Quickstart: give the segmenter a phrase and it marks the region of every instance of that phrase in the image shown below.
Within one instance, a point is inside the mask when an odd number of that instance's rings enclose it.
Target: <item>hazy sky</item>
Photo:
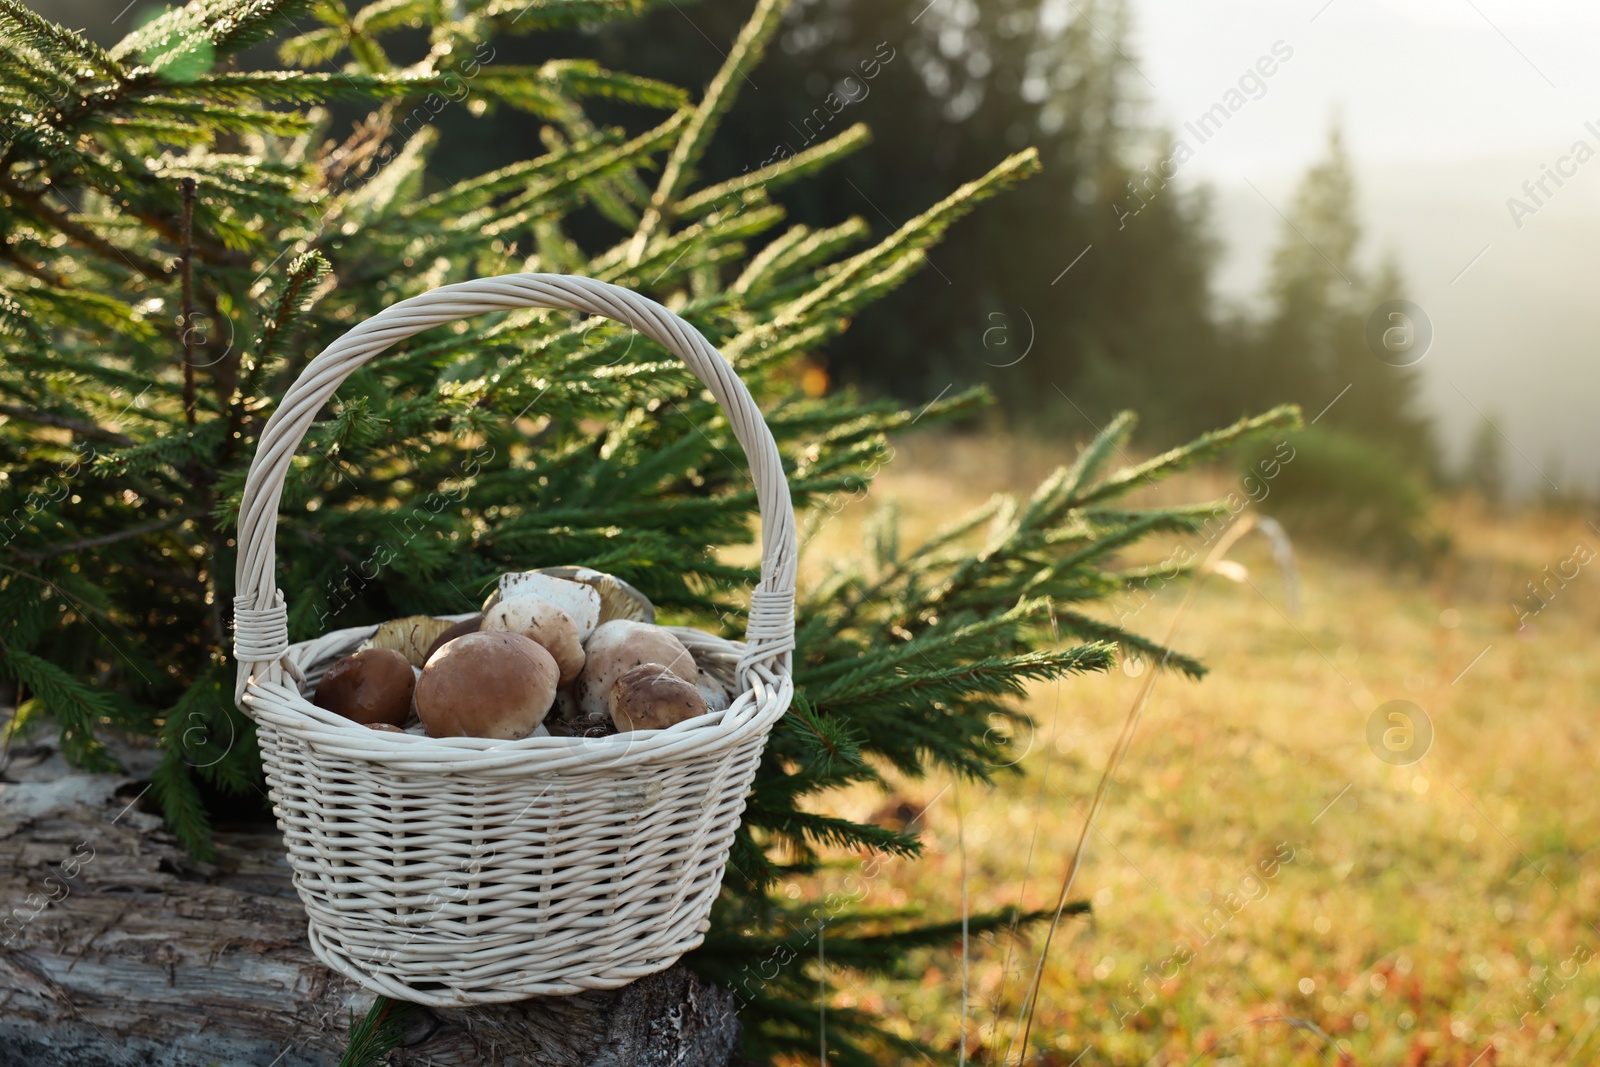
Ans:
[[[1217,192],[1216,232],[1228,249],[1218,279],[1222,296],[1241,299],[1258,291],[1262,269],[1298,175],[1323,152],[1329,122],[1338,116],[1361,184],[1369,257],[1392,251],[1401,262],[1412,294],[1432,318],[1438,340],[1422,363],[1426,401],[1456,453],[1487,414],[1503,430],[1510,473],[1518,485],[1600,485],[1600,68],[1600,0],[1132,0],[1136,29],[1129,54],[1142,76],[1152,116],[1178,132],[1217,102],[1279,41],[1293,52],[1213,137],[1183,166],[1181,183],[1208,182]],[[1546,175],[1546,166],[1567,172],[1559,187],[1549,178],[1537,204],[1521,187]],[[1580,139],[1596,154],[1580,165],[1572,153]],[[1506,201],[1513,196],[1533,209],[1514,219]]]
[[[1294,55],[1268,81],[1268,92],[1248,105],[1192,162],[1195,172],[1218,178],[1260,177],[1302,166],[1318,153],[1328,117],[1342,115],[1354,150],[1365,163],[1462,160],[1518,148],[1555,149],[1581,134],[1585,120],[1600,120],[1600,65],[1594,61],[1600,38],[1600,4],[1592,0],[1163,0],[1133,0],[1137,23],[1134,59],[1158,116],[1173,124],[1193,117],[1216,100],[1277,40],[1294,49]]]

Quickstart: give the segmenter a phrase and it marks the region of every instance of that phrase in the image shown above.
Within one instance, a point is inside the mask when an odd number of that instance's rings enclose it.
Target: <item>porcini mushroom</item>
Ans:
[[[585,716],[598,717],[610,714],[609,696],[612,686],[629,670],[646,663],[660,664],[673,674],[692,685],[697,684],[698,668],[684,645],[668,631],[653,625],[626,620],[614,620],[598,626],[585,645],[586,661],[574,688],[580,709]]]
[[[316,688],[312,703],[364,725],[385,724],[398,727],[405,722],[409,712],[415,679],[411,665],[402,653],[394,649],[375,648],[359,651],[340,660],[329,667]]]
[[[716,677],[703,669],[698,671],[697,682],[698,687],[707,704],[710,711],[724,711],[730,706],[730,695],[724,684]]]
[[[428,662],[416,684],[415,709],[431,737],[468,736],[512,741],[528,736],[541,724],[554,701],[560,670],[551,654],[531,639],[516,633],[481,631],[460,636],[441,647]]]
[[[554,603],[537,596],[513,596],[502,599],[483,616],[482,630],[488,632],[499,631],[522,634],[539,644],[556,660],[560,673],[559,685],[566,686],[577,678],[586,660],[578,625],[568,613]]]
[[[626,671],[612,687],[609,694],[610,714],[619,732],[648,729],[662,729],[709,711],[706,699],[697,685],[681,678],[665,666],[655,663],[646,663]]]
[[[598,591],[582,583],[568,580],[537,571],[509,572],[500,577],[498,590],[485,601],[482,610],[486,616],[499,602],[516,597],[536,596],[552,603],[567,613],[578,626],[580,641],[586,641],[600,622],[601,597]]]
[[[389,621],[380,625],[371,637],[360,646],[360,650],[373,649],[392,649],[401,652],[412,665],[419,667],[426,663],[426,653],[439,636],[454,625],[447,620],[424,615],[417,615]]]
[[[540,567],[541,573],[587,585],[596,590],[600,597],[599,623],[622,619],[651,623],[655,622],[655,609],[650,600],[640,591],[628,583],[612,575],[585,567],[569,566]]]
[[[421,666],[425,664],[444,644],[468,633],[476,632],[482,628],[483,615],[478,614],[467,619],[456,622],[440,633],[426,649]]]

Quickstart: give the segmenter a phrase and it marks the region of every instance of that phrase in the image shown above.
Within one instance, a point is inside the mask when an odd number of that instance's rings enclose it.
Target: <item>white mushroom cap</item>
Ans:
[[[484,615],[481,631],[490,632],[499,631],[522,634],[542,646],[555,660],[560,671],[559,684],[565,686],[577,678],[585,663],[585,654],[578,626],[569,613],[550,601],[530,594],[503,598]]]
[[[659,663],[644,663],[625,672],[611,688],[608,701],[612,718],[619,732],[647,729],[662,729],[707,712],[707,703],[698,686],[681,678]]]
[[[552,603],[567,613],[578,626],[580,641],[586,641],[600,623],[601,599],[598,591],[585,584],[549,575],[539,571],[505,573],[500,577],[498,591],[487,599],[483,607],[485,615],[501,601],[517,597],[536,596]]]
[[[585,567],[568,566],[540,568],[541,573],[581,583],[595,589],[601,597],[600,623],[621,619],[651,623],[655,622],[655,609],[648,597],[630,584],[612,575]]]
[[[698,685],[698,668],[686,647],[671,633],[654,625],[627,620],[615,620],[599,625],[585,644],[586,661],[575,688],[580,709],[585,715],[597,717],[610,714],[609,697],[612,686],[629,670],[646,663],[659,664],[691,686]]]

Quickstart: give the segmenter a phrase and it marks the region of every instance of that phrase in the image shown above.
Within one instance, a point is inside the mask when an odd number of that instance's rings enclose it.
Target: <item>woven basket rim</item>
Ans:
[[[696,716],[665,729],[624,732],[597,738],[534,736],[509,741],[474,737],[439,737],[374,730],[312,703],[292,680],[278,683],[249,680],[244,697],[253,716],[306,743],[371,764],[405,764],[411,773],[428,773],[415,767],[419,762],[429,764],[431,773],[446,772],[453,765],[463,773],[516,770],[534,774],[576,770],[589,773],[613,773],[632,764],[658,761],[689,753],[713,755],[757,732],[765,733],[787,711],[794,689],[788,675],[757,664],[749,673],[750,687],[732,697],[729,709]],[[319,663],[340,656],[339,647],[352,647],[376,630],[376,624],[339,630],[290,646],[286,661]],[[722,655],[735,658],[744,644],[690,628],[668,627],[671,631],[692,635],[695,652],[722,645]]]

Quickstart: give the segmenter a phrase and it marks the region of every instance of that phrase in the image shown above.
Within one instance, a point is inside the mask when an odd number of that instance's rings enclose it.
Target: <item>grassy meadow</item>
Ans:
[[[1522,626],[1511,603],[1600,537],[1579,514],[1490,515],[1472,501],[1443,502],[1433,520],[1453,538],[1454,553],[1428,576],[1388,569],[1352,551],[1296,541],[1297,610],[1290,614],[1285,574],[1261,535],[1248,535],[1229,553],[1247,572],[1207,579],[1175,641],[1212,669],[1203,682],[1161,675],[1092,837],[1070,896],[1092,902],[1092,915],[1063,918],[1042,969],[1027,1062],[1060,1065],[1224,1063],[1278,1065],[1331,1063],[1517,1067],[1600,1063],[1600,872],[1590,852],[1600,821],[1595,775],[1600,659],[1591,654],[1600,619],[1600,570],[1586,563]],[[883,863],[868,882],[867,905],[945,919],[1006,905],[1053,908],[1091,797],[1146,668],[1125,662],[1123,671],[1035,689],[1026,703],[1037,729],[1017,739],[1023,775],[1001,775],[993,787],[943,780],[897,781],[890,797],[864,790],[828,798],[836,811],[922,826],[924,857]],[[921,982],[888,984],[833,968],[830,1006],[884,1009],[897,1027],[971,1063],[1020,1062],[1017,1021],[1043,945],[1043,927],[1023,938],[971,939],[965,978],[960,940],[920,956]],[[862,521],[892,500],[907,542],[995,492],[1027,492],[1062,456],[1016,442],[925,435],[902,440],[869,494],[814,531],[803,558],[813,580],[840,556],[862,554]],[[1381,761],[1367,739],[1373,711],[1389,700],[1411,701],[1432,721],[1432,746],[1410,766]],[[1180,587],[1122,605],[1144,634],[1162,639],[1184,592]],[[1219,498],[1231,488],[1227,472],[1210,472],[1149,490],[1167,500]],[[1169,534],[1141,548],[1140,561],[1163,559],[1176,543]],[[1250,510],[1272,515],[1271,496]]]

